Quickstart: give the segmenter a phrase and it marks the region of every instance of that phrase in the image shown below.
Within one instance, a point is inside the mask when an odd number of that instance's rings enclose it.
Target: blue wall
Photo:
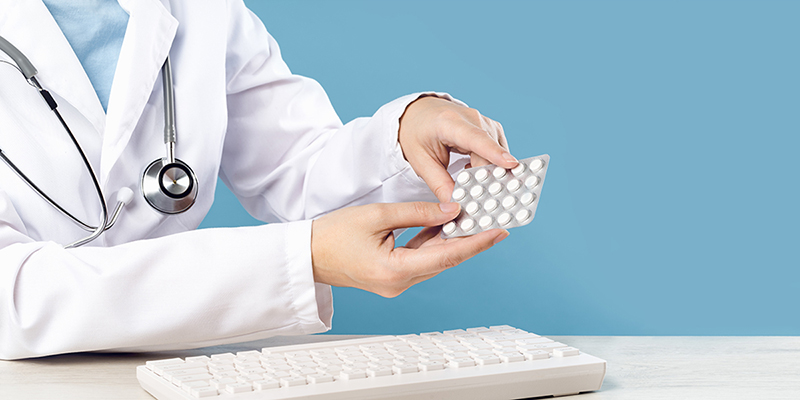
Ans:
[[[511,230],[511,236],[493,249],[391,300],[353,289],[335,289],[334,333],[400,333],[506,323],[545,334],[718,335],[800,335],[800,245],[798,201],[800,137],[800,1],[663,1],[252,1],[247,2],[281,44],[285,59],[295,72],[319,79],[343,120],[370,115],[384,102],[417,90],[445,90],[504,124],[513,153],[521,158],[549,152],[552,161],[535,221],[527,227]],[[216,202],[203,226],[255,224],[222,184]]]

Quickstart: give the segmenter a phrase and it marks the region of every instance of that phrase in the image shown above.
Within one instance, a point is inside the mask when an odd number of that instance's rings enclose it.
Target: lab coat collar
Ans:
[[[164,62],[169,53],[178,28],[178,22],[158,0],[119,0],[120,5],[130,16],[110,94],[100,170],[101,181],[105,182],[112,167],[128,143],[147,102],[152,93]]]
[[[68,102],[88,119],[98,133],[102,135],[105,122],[105,113],[89,79],[73,50],[50,13],[42,1],[0,0],[0,34],[21,51],[38,70],[37,78],[44,88],[56,94]]]
[[[0,34],[22,51],[39,71],[37,77],[44,87],[67,101],[91,123],[103,141],[99,173],[101,184],[105,184],[109,172],[127,144],[151,94],[163,63],[169,52],[177,31],[178,22],[159,0],[119,0],[120,6],[130,15],[111,89],[107,115],[103,110],[91,83],[74,52],[47,8],[40,0],[0,0]]]

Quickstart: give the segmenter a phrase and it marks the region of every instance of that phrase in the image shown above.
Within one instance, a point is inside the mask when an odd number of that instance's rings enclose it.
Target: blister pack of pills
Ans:
[[[518,166],[512,169],[507,169],[493,165],[465,169],[458,174],[451,200],[460,204],[462,209],[460,214],[452,221],[444,225],[441,236],[445,238],[450,238],[474,235],[480,232],[496,228],[506,229],[526,225],[533,220],[539,200],[549,162],[549,155],[545,154],[521,160]]]

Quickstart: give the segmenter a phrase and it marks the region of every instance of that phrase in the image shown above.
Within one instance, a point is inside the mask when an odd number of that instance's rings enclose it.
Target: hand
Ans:
[[[470,155],[470,164],[474,167],[494,164],[507,168],[513,168],[519,163],[510,153],[501,124],[481,115],[478,111],[441,98],[428,96],[420,98],[410,104],[401,118],[398,138],[405,157],[415,171],[427,184],[441,202],[448,202],[454,187],[454,181],[447,171],[451,151]]]
[[[439,234],[441,225],[453,219],[458,215],[460,207],[457,203],[437,203],[416,202],[412,203],[383,203],[343,208],[321,217],[313,222],[311,243],[312,261],[315,281],[336,286],[355,287],[387,297],[396,297],[408,288],[466,260],[490,247],[508,236],[507,230],[493,229],[468,237],[448,239],[442,239]],[[427,227],[408,242],[406,246],[396,248],[392,230],[416,226]]]

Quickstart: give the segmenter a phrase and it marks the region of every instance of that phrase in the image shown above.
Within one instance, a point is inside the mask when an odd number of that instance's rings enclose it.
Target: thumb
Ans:
[[[376,221],[382,230],[390,230],[422,226],[429,227],[441,225],[453,219],[459,214],[460,205],[456,203],[406,202],[408,203],[386,203],[381,205]]]

